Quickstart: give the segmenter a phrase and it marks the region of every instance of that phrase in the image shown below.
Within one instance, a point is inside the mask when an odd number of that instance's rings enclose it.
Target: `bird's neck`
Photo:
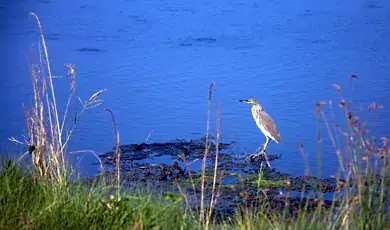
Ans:
[[[252,109],[260,109],[258,110],[263,111],[263,109],[261,105],[259,104],[253,104]]]

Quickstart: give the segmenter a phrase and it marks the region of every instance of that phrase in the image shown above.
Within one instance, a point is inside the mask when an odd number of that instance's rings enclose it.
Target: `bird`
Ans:
[[[250,157],[252,162],[254,158],[259,156],[260,154],[264,154],[268,166],[270,167],[270,165],[267,157],[265,153],[266,150],[270,141],[273,140],[277,143],[279,143],[282,141],[279,130],[278,129],[274,121],[268,113],[264,111],[263,107],[261,105],[256,99],[252,98],[245,100],[239,100],[239,102],[247,103],[248,104],[252,104],[252,108],[251,109],[253,117],[257,125],[262,132],[265,136],[266,137],[266,141],[264,145],[263,146],[263,150],[258,154],[252,154]]]

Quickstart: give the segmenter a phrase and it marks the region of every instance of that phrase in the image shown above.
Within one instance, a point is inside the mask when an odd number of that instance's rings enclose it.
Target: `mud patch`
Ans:
[[[217,147],[215,139],[209,138],[208,154],[205,163],[205,192],[207,199],[211,197],[214,179],[216,180],[216,190],[218,194],[218,201],[215,208],[215,214],[233,214],[239,205],[252,206],[264,201],[276,210],[283,208],[288,199],[291,210],[308,201],[313,208],[316,201],[315,198],[301,199],[309,194],[318,193],[331,194],[337,189],[337,181],[333,178],[299,177],[294,177],[288,174],[279,172],[275,169],[267,168],[264,157],[259,157],[253,162],[247,161],[245,154],[235,152],[232,143],[218,143],[218,159],[217,176],[214,178],[215,160]],[[201,190],[201,168],[206,146],[206,139],[202,138],[198,140],[176,140],[163,143],[152,143],[132,144],[120,146],[121,156],[120,165],[122,185],[129,188],[147,187],[160,194],[185,194],[194,208],[199,206]],[[99,176],[108,181],[114,178],[115,162],[115,155],[114,150],[100,155],[103,166],[108,170]],[[283,158],[279,155],[267,154],[268,158],[271,162]],[[322,206],[327,207],[331,205],[331,200],[325,200]]]

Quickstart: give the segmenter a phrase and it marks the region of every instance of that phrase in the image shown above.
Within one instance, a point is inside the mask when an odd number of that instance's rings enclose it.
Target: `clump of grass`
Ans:
[[[0,229],[7,229],[130,229],[190,229],[197,224],[185,212],[180,200],[158,197],[149,191],[139,191],[131,194],[124,192],[119,199],[111,193],[110,187],[104,187],[100,184],[69,183],[65,186],[47,185],[40,181],[34,181],[31,174],[23,173],[21,167],[15,167],[12,161],[5,163],[0,175]]]
[[[378,143],[375,136],[371,135],[364,122],[356,114],[357,112],[352,109],[352,101],[347,101],[343,97],[340,86],[334,84],[339,96],[338,105],[342,111],[342,117],[335,120],[334,124],[329,121],[324,109],[325,101],[316,103],[317,107],[315,114],[318,120],[318,124],[325,124],[328,136],[334,149],[335,155],[339,161],[339,169],[336,173],[337,187],[330,207],[325,208],[322,193],[317,197],[309,195],[304,199],[304,189],[303,187],[299,208],[291,209],[289,204],[288,193],[284,198],[284,212],[271,212],[269,205],[259,205],[252,209],[245,207],[224,227],[228,228],[232,225],[241,229],[372,229],[385,229],[390,228],[389,222],[390,218],[389,191],[390,179],[388,174],[390,170],[389,163],[389,155],[388,140],[385,136],[380,138],[381,143]],[[317,139],[317,175],[321,176],[320,144],[324,141],[321,137],[320,126],[318,126]],[[384,107],[374,102],[367,107],[368,113],[373,113],[374,121],[376,118],[375,111]],[[334,118],[332,101],[330,101],[329,114]],[[308,201],[314,199],[315,203],[314,211],[310,206]],[[352,87],[352,80],[357,78],[354,74],[350,76],[350,87]],[[300,143],[300,152],[304,155],[303,147]],[[311,175],[308,167],[304,175]]]
[[[31,153],[32,164],[34,169],[33,174],[35,178],[45,180],[46,182],[55,183],[62,185],[66,184],[68,176],[68,165],[66,159],[66,151],[70,139],[77,126],[78,122],[85,111],[98,106],[104,102],[98,98],[106,89],[100,90],[95,93],[86,101],[79,100],[81,107],[80,111],[75,113],[72,119],[69,109],[76,87],[76,69],[74,65],[68,64],[63,65],[68,69],[68,75],[61,77],[52,74],[49,56],[40,20],[36,14],[29,13],[36,20],[40,33],[39,50],[39,64],[32,63],[31,67],[31,71],[33,90],[33,107],[29,110],[25,110],[26,122],[27,122],[28,134],[24,141],[19,141],[13,137],[9,140],[28,146],[28,150],[22,157]],[[63,113],[61,112],[57,103],[54,84],[55,78],[66,78],[70,79],[70,86],[68,99]],[[68,129],[67,125],[68,121],[73,121]],[[60,114],[64,114],[61,118]]]

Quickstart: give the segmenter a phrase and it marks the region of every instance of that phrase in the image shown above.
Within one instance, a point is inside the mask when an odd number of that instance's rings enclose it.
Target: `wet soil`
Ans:
[[[216,213],[231,214],[241,206],[249,207],[267,204],[275,210],[281,210],[288,201],[291,211],[308,203],[309,208],[317,208],[318,201],[317,197],[321,194],[325,197],[322,207],[330,207],[332,194],[342,182],[332,178],[319,178],[308,176],[294,177],[288,174],[279,172],[274,168],[267,167],[263,156],[258,157],[252,162],[246,158],[246,154],[235,151],[234,143],[218,143],[218,163],[215,192],[218,196],[215,208]],[[206,138],[196,140],[176,140],[164,143],[149,143],[121,145],[120,149],[121,155],[120,159],[121,181],[125,188],[148,188],[169,198],[176,197],[176,195],[185,194],[191,206],[198,207],[200,202],[201,186],[201,167],[206,148]],[[209,201],[213,190],[214,170],[217,148],[216,142],[213,138],[209,138],[208,153],[206,157],[205,182],[205,200]],[[115,154],[113,150],[99,156],[106,170],[98,176],[110,181],[115,171]],[[282,160],[280,155],[267,154],[272,167],[272,161]]]

